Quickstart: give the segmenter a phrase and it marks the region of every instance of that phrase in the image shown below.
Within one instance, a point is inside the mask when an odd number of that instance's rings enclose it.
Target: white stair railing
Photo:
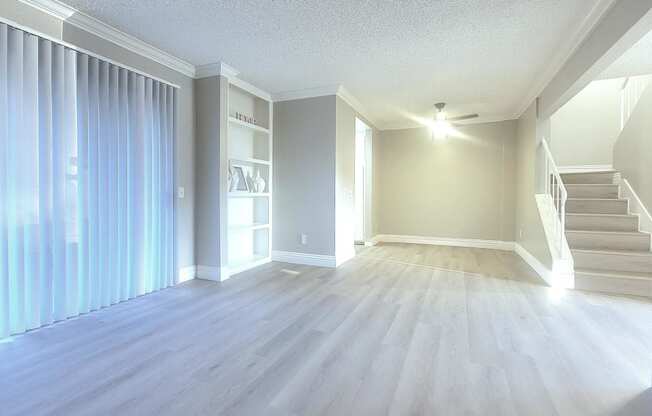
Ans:
[[[543,168],[545,189],[545,194],[551,198],[555,210],[554,231],[555,241],[560,257],[564,258],[566,254],[565,245],[565,238],[566,204],[568,197],[567,191],[564,185],[560,174],[549,147],[548,142],[544,139],[542,143],[544,158],[544,164]]]

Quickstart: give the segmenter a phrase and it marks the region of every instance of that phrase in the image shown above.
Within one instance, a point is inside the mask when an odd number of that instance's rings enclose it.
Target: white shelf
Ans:
[[[226,147],[222,160],[230,165],[234,163],[242,166],[246,173],[252,177],[259,175],[266,181],[266,192],[254,192],[233,190],[226,193],[227,203],[224,223],[228,224],[224,243],[227,247],[227,254],[224,260],[230,276],[271,261],[272,198],[273,166],[273,132],[271,131],[273,106],[271,101],[232,83],[228,87],[228,109],[221,115],[226,124],[225,136],[219,139],[224,140]],[[235,113],[248,114],[255,118],[260,125],[240,120],[230,115]]]
[[[250,123],[240,120],[232,116],[229,116],[229,121],[234,124],[247,128],[260,132],[264,133],[269,134],[269,130],[263,127]]]
[[[233,225],[229,225],[229,230],[255,230],[269,228],[271,224],[265,223],[257,223],[253,224]]]
[[[268,197],[271,195],[268,193],[263,193],[243,192],[229,192],[228,195],[232,198],[247,198],[264,197]]]
[[[240,163],[253,164],[267,165],[267,166],[271,165],[271,162],[267,160],[251,158],[240,158],[234,157],[236,158],[231,158],[231,161]]]

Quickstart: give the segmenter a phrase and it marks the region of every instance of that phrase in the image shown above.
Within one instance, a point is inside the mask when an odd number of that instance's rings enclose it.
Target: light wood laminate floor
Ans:
[[[241,274],[224,283],[193,281],[18,337],[0,345],[0,415],[384,415],[652,415],[652,302],[644,299],[610,296],[578,291],[560,292],[543,286],[528,267],[513,253],[487,250],[398,244],[365,248],[338,270],[274,263]]]

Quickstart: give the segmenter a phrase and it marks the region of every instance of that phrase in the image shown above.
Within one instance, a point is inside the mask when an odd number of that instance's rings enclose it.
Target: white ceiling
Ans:
[[[361,103],[370,119],[380,128],[415,127],[414,116],[425,116],[432,113],[433,102],[446,101],[450,115],[477,112],[486,120],[514,118],[534,96],[544,74],[559,57],[559,53],[571,40],[599,0],[412,0],[390,1],[328,0],[248,0],[226,1],[204,0],[63,0],[66,4],[195,65],[202,65],[222,61],[238,69],[241,78],[273,94],[282,92],[343,84]]]
[[[600,75],[599,79],[620,78],[630,76],[642,75],[647,74],[652,74],[652,32],[650,32],[627,51],[612,64]]]

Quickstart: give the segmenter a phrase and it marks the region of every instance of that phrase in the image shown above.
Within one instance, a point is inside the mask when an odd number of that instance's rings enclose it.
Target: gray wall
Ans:
[[[217,76],[195,80],[196,92],[195,96],[196,112],[196,162],[195,167],[196,181],[195,186],[197,193],[195,200],[195,260],[197,265],[217,267],[221,267],[220,242],[220,204],[219,181],[220,141],[220,77]]]
[[[501,122],[471,125],[458,128],[463,137],[451,137],[442,141],[433,141],[429,129],[425,128],[381,131],[375,150],[377,154],[377,182],[379,190],[379,234],[388,234],[510,241],[514,240],[516,138],[516,121]]]
[[[641,97],[630,118],[615,145],[614,152],[614,167],[621,172],[622,176],[629,181],[634,190],[638,194],[648,211],[652,210],[652,88],[648,87]]]
[[[274,222],[272,250],[335,256],[335,175],[336,153],[336,96],[331,96],[320,97],[274,103],[273,160],[274,164],[273,221]],[[307,245],[302,245],[300,239],[301,232],[307,234]]]
[[[623,78],[594,81],[586,87],[556,112],[551,118],[551,132],[550,137],[551,151],[558,166],[581,165],[612,165],[614,144],[620,132],[621,90],[624,80]]]
[[[537,163],[539,142],[537,131],[536,104],[534,102],[517,121],[516,178],[516,217],[515,230],[516,242],[546,266],[551,268],[553,263],[545,232],[535,197],[537,190]]]
[[[185,199],[177,199],[178,207],[177,242],[179,267],[194,265],[194,116],[193,79],[93,35],[41,12],[16,0],[1,0],[0,5],[0,16],[24,26],[74,45],[180,86],[178,94],[178,125],[176,167],[176,185],[185,187]]]

